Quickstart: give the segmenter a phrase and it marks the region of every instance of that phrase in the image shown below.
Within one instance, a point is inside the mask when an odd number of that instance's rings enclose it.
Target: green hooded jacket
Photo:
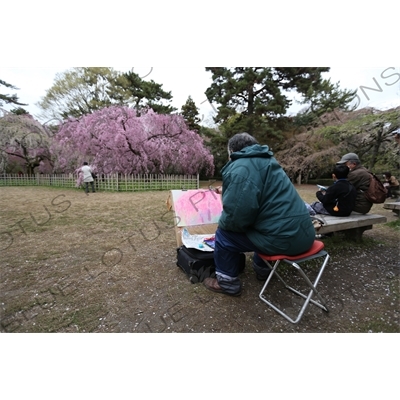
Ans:
[[[254,245],[265,254],[276,254],[297,255],[310,249],[315,238],[315,231],[308,210],[285,172],[273,156],[268,146],[256,144],[231,154],[231,159],[222,169],[223,188],[222,195],[223,211],[219,220],[219,227],[225,230],[237,232],[244,232]]]

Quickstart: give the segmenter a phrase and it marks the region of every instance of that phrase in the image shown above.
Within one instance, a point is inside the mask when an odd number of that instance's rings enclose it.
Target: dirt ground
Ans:
[[[299,324],[291,324],[262,302],[258,296],[262,286],[250,266],[250,254],[247,258],[247,267],[241,277],[244,285],[242,295],[236,298],[210,292],[201,284],[191,284],[185,275],[176,265],[176,240],[172,212],[167,212],[166,203],[168,192],[118,193],[100,192],[86,196],[81,190],[31,187],[1,187],[0,192],[0,251],[1,273],[0,284],[1,332],[247,332],[342,332],[400,332],[399,279],[399,230],[384,224],[365,232],[363,243],[347,242],[340,236],[322,239],[331,257],[318,288],[328,304],[329,314],[310,304]],[[273,280],[268,293],[277,301],[281,301],[287,312],[295,312],[299,302]],[[314,201],[315,186],[302,186],[297,188],[304,201]],[[388,222],[398,220],[397,215],[375,204],[371,212],[386,215]]]

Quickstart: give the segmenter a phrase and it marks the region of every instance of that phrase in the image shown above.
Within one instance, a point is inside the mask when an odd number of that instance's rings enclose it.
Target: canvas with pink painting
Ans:
[[[180,227],[200,225],[217,223],[222,212],[222,205],[221,196],[210,190],[172,190],[173,207],[177,221],[177,226]]]

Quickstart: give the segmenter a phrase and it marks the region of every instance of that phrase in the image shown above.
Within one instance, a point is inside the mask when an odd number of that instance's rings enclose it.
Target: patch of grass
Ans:
[[[395,230],[396,231],[400,232],[400,219],[399,219],[392,221],[385,224],[387,226]]]
[[[93,304],[86,307],[82,309],[73,311],[71,318],[71,324],[77,325],[81,331],[86,329],[89,331],[93,327],[97,325],[99,320],[98,316],[100,316],[103,310],[103,304]]]

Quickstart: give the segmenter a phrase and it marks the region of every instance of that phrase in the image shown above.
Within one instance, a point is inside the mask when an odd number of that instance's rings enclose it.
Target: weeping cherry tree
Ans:
[[[196,132],[189,130],[182,116],[158,114],[150,109],[138,116],[135,110],[127,107],[111,106],[76,119],[71,118],[64,122],[55,138],[51,151],[57,156],[56,169],[61,172],[72,172],[82,165],[83,161],[89,162],[99,173],[146,174],[194,174],[201,173],[207,176],[212,176],[214,172],[213,156],[205,146],[203,140]]]

